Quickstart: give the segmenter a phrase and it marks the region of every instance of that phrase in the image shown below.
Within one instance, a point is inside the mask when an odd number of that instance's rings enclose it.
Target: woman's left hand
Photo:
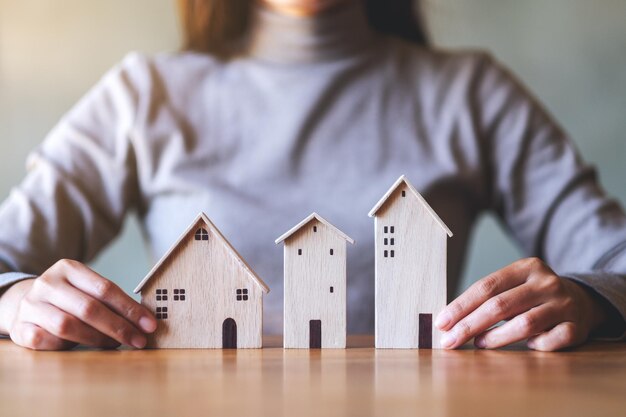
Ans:
[[[443,332],[441,340],[442,347],[449,349],[457,348],[473,337],[475,346],[481,348],[497,348],[523,340],[527,340],[527,346],[533,350],[550,351],[561,349],[583,343],[588,337],[590,332],[606,320],[606,313],[598,299],[588,289],[567,279],[557,276],[547,265],[537,258],[527,258],[518,261],[478,281],[451,303],[438,316],[434,324]],[[496,323],[506,320],[502,325],[492,328]]]

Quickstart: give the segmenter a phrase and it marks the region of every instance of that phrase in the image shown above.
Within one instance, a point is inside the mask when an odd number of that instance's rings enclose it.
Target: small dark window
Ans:
[[[199,228],[195,233],[195,240],[202,241],[208,241],[208,233],[206,229],[202,228]]]
[[[162,292],[162,290],[161,289],[157,289],[156,292],[156,294],[160,295]]]
[[[334,255],[334,249],[330,249],[330,255]]]
[[[384,238],[384,245],[388,245],[388,238]]]
[[[384,257],[388,257],[388,252],[386,249],[384,252]]]
[[[390,226],[390,233],[392,233],[393,235],[394,231],[394,226]]]
[[[384,233],[388,233],[388,227],[386,226],[384,226]]]
[[[156,301],[167,301],[167,289],[157,289],[156,292]]]
[[[298,255],[302,255],[302,249],[298,249]]]
[[[394,252],[396,251],[392,250],[390,251],[390,255],[393,259],[394,256]]]
[[[406,197],[406,191],[404,190],[402,190],[402,197]]]
[[[390,245],[394,245],[395,241],[394,237],[393,239],[392,237],[390,240]]]
[[[166,307],[157,307],[156,310],[156,318],[160,320],[164,320],[168,318],[168,308]]]
[[[185,301],[186,297],[185,296],[185,289],[174,289],[174,298],[173,296],[174,301]]]
[[[313,226],[313,231],[316,232],[317,232],[317,226]]]
[[[236,297],[237,301],[247,301],[249,298],[248,293],[248,289],[237,289],[236,292]]]
[[[334,293],[334,287],[332,286],[330,286],[330,293]]]

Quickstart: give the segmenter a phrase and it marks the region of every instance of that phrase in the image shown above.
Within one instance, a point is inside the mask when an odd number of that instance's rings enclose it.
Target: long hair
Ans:
[[[254,0],[178,0],[178,4],[183,32],[183,49],[206,53],[226,58],[231,55],[235,45],[239,43],[245,35],[249,27],[250,13]],[[372,28],[381,33],[399,37],[426,47],[429,43],[422,12],[420,0],[364,0],[367,18]]]

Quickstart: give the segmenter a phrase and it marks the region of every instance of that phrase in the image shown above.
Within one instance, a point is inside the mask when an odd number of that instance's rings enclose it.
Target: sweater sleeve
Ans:
[[[130,54],[122,63],[110,71],[69,113],[64,116],[39,147],[30,154],[27,161],[27,174],[23,181],[11,191],[8,197],[0,206],[0,292],[19,280],[39,275],[59,259],[68,258],[86,262],[93,258],[121,229],[126,212],[136,203],[137,194],[135,161],[131,138],[136,118],[137,94],[134,88],[132,68],[136,66],[139,56]]]
[[[624,337],[626,314],[626,218],[623,209],[616,200],[608,196],[599,183],[594,168],[583,161],[571,140],[528,91],[505,68],[485,57],[480,73],[480,81],[476,83],[476,108],[480,108],[480,117],[483,154],[490,171],[487,175],[491,209],[496,212],[508,230],[519,243],[527,255],[540,257],[557,273],[589,288],[601,298],[611,312],[610,324],[603,329],[601,336]]]

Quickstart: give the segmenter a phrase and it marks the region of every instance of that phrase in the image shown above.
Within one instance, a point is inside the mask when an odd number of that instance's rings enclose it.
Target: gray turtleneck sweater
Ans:
[[[373,330],[374,227],[367,213],[397,177],[405,173],[455,234],[449,243],[449,289],[456,287],[473,224],[483,211],[493,211],[527,255],[541,256],[557,273],[579,281],[605,298],[622,318],[626,315],[626,218],[619,204],[604,194],[591,167],[583,162],[569,138],[513,76],[484,52],[448,52],[424,48],[370,32],[360,8],[348,8],[336,13],[311,19],[285,17],[259,10],[248,53],[228,61],[196,53],[163,54],[151,57],[132,54],[110,71],[60,122],[28,159],[28,175],[0,207],[0,271],[0,286],[6,286],[26,276],[39,274],[61,257],[88,261],[117,235],[129,210],[138,213],[154,259],[162,256],[200,210],[205,212],[273,290],[265,300],[265,329],[271,333],[282,331],[282,250],[272,241],[314,210],[357,240],[348,257],[348,330],[361,333]],[[623,323],[619,317],[613,330],[618,333]]]

